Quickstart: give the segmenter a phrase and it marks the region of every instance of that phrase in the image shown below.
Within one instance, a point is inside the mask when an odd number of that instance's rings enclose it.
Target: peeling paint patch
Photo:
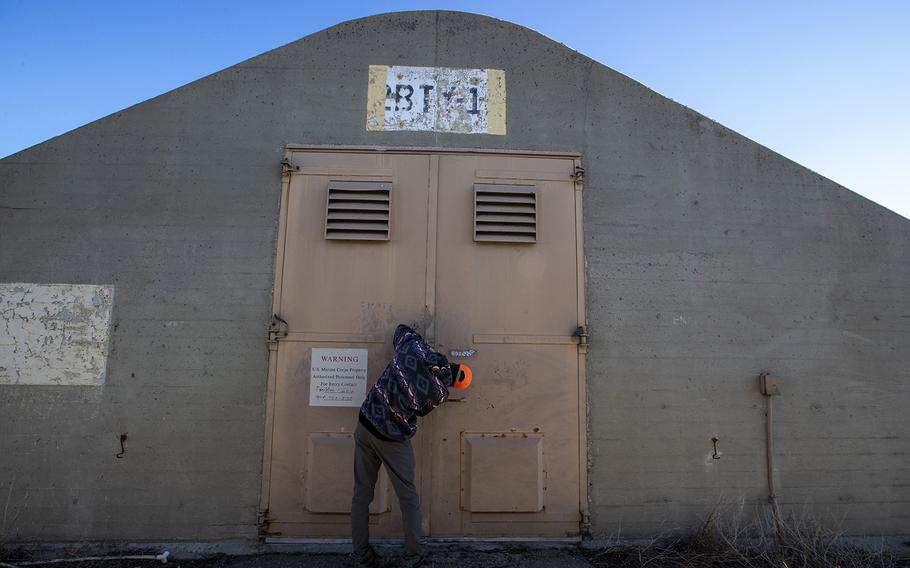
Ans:
[[[105,380],[114,290],[113,286],[66,284],[0,283],[0,384],[37,385],[66,385],[99,386],[104,384]]]
[[[369,67],[366,129],[370,131],[396,131],[405,130],[506,135],[506,95],[504,71],[495,69],[460,69],[436,67],[416,67],[373,65]]]

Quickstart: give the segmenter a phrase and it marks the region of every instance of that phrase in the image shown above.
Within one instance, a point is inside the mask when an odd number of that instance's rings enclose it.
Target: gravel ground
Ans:
[[[602,548],[592,546],[496,543],[436,543],[426,546],[429,554],[426,568],[504,568],[511,567],[534,568],[554,567],[565,568],[628,568],[695,567],[744,565],[728,555],[713,556],[702,549],[674,548],[629,544]],[[0,568],[302,568],[346,568],[355,566],[348,545],[280,552],[251,550],[237,555],[215,554],[211,551],[199,553],[178,552],[171,554],[166,564],[153,560],[110,559],[77,561],[92,553],[87,550],[59,549],[55,552],[45,550],[34,555],[24,549],[12,550],[0,547]],[[897,568],[910,566],[910,541],[899,543],[888,558],[869,558],[870,562],[852,561],[843,565],[865,567],[873,565]],[[402,566],[400,545],[373,543],[385,558],[395,561],[391,566]],[[133,550],[124,554],[160,554],[164,548]],[[833,568],[834,563],[810,561],[805,566]],[[66,563],[48,563],[52,559],[66,559]],[[761,562],[751,563],[745,565],[767,565]],[[780,568],[775,561],[774,568]]]

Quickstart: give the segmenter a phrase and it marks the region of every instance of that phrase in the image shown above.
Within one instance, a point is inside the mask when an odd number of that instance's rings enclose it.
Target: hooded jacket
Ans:
[[[366,428],[379,437],[390,441],[406,441],[416,433],[417,425],[416,417],[425,415],[448,399],[448,388],[452,383],[452,372],[446,357],[430,348],[420,334],[405,325],[401,324],[396,327],[393,338],[394,355],[376,383],[368,393],[360,411],[360,420]]]

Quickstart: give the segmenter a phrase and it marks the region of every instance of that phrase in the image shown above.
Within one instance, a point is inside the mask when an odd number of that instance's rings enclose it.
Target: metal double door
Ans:
[[[587,509],[585,435],[584,345],[581,237],[581,182],[577,157],[483,152],[430,152],[288,148],[278,237],[274,307],[278,317],[269,341],[270,355],[261,519],[261,534],[274,538],[341,538],[349,536],[349,514],[353,483],[353,433],[364,388],[372,386],[391,356],[391,335],[398,322],[414,324],[439,351],[473,368],[474,382],[467,391],[452,391],[450,401],[420,420],[414,445],[425,535],[433,537],[564,537],[578,534]],[[368,380],[344,400],[315,403],[311,392],[331,384],[314,375],[314,358],[353,354]],[[401,534],[400,511],[386,474],[382,470],[371,509],[371,534],[381,537]],[[389,214],[379,216],[368,192],[347,193],[352,212],[358,202],[371,209],[370,217],[333,221],[333,188],[378,188]],[[525,202],[533,193],[534,219],[510,212],[508,200]],[[331,235],[331,229],[362,226],[380,228],[373,236]],[[517,242],[509,227],[522,217],[521,234],[533,224],[533,238]],[[486,213],[483,194],[506,204]],[[483,226],[493,227],[492,240],[483,238]]]

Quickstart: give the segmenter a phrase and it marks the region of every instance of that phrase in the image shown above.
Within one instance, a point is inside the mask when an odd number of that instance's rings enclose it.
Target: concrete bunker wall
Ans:
[[[783,504],[836,514],[849,532],[894,534],[905,530],[910,513],[907,479],[910,328],[910,225],[906,220],[537,33],[505,22],[462,13],[420,12],[383,15],[341,24],[260,56],[0,161],[0,282],[103,284],[115,289],[106,379],[103,387],[0,385],[0,495],[10,495],[7,540],[219,539],[255,537],[262,449],[269,318],[282,152],[287,143],[492,148],[581,152],[587,170],[584,213],[587,274],[590,489],[593,534],[646,535],[695,522],[721,499],[765,499],[763,412],[755,376],[766,369],[780,377],[784,394],[776,402],[777,481]],[[508,101],[507,136],[365,131],[366,71],[370,63],[505,69]],[[712,436],[717,438],[721,459],[713,458]]]

